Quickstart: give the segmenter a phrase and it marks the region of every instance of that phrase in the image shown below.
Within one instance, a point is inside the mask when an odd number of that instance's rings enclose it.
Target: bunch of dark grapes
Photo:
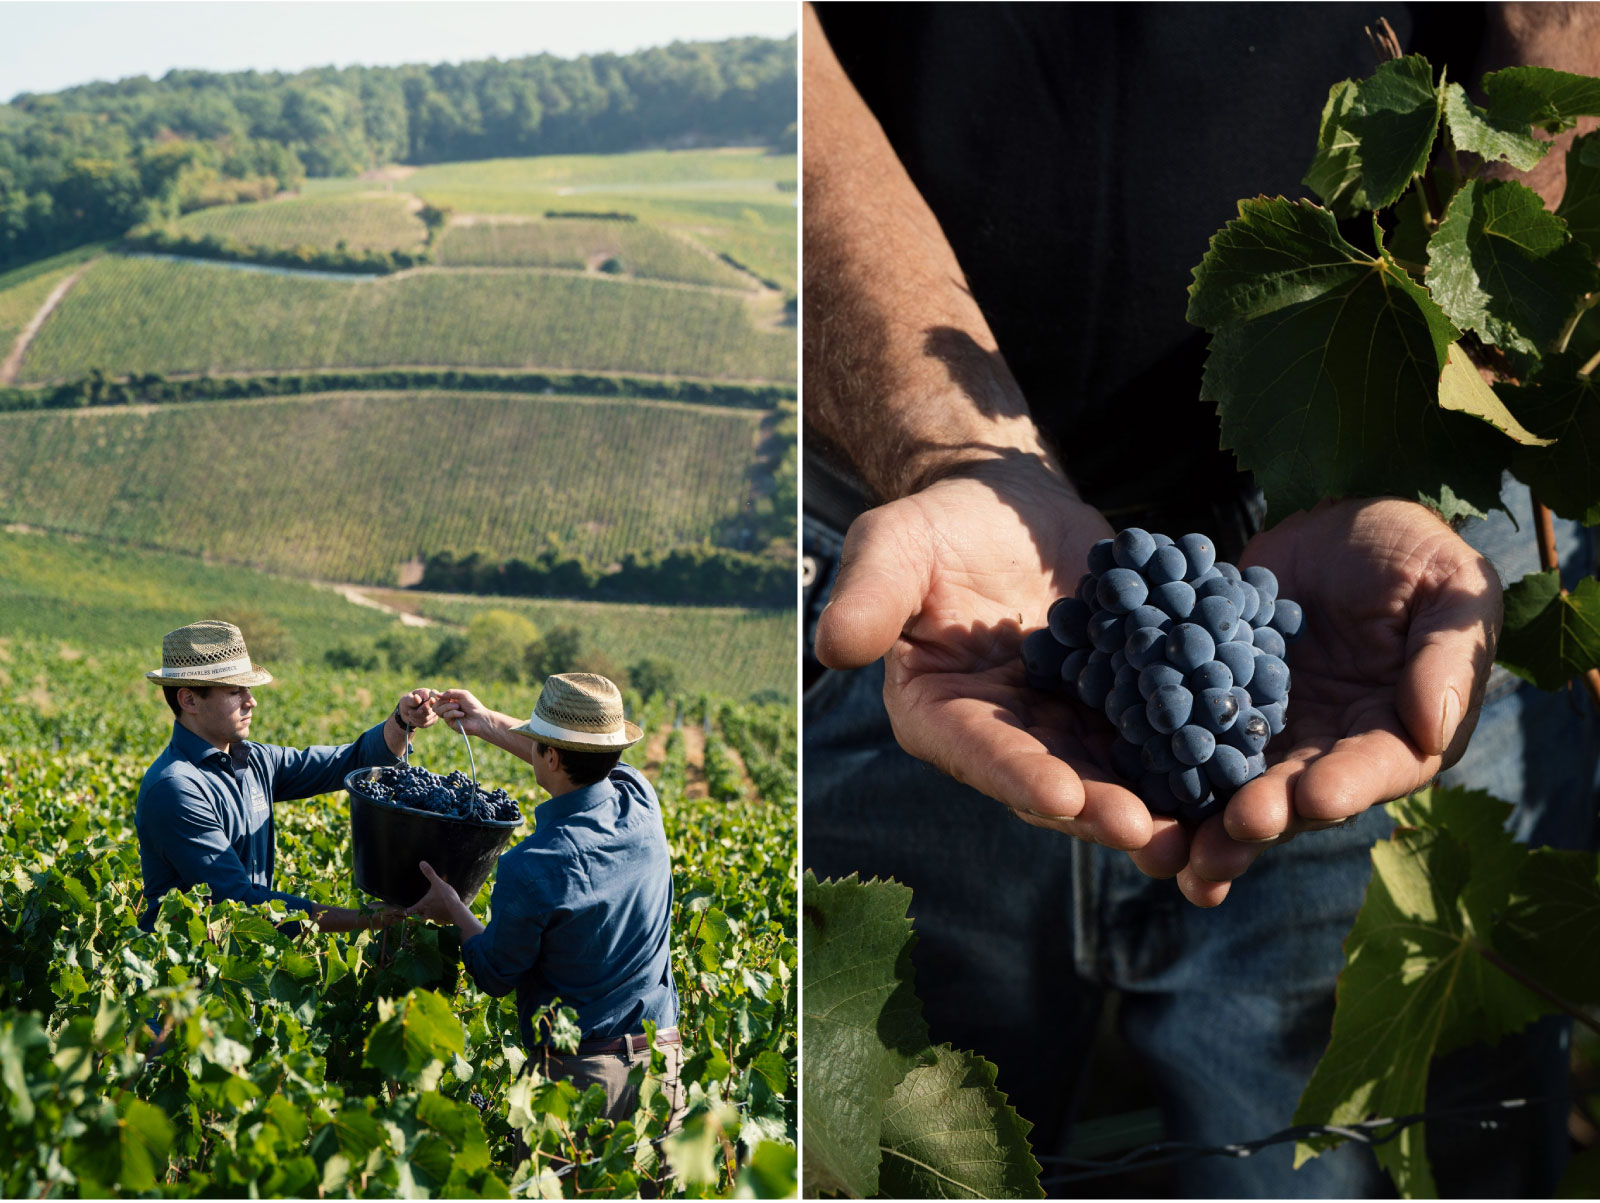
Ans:
[[[417,766],[405,765],[379,769],[364,780],[363,790],[377,800],[431,813],[478,822],[521,822],[522,815],[517,803],[503,790],[486,791],[465,774],[458,770],[441,777]]]
[[[1304,621],[1300,605],[1278,595],[1278,584],[1271,570],[1216,562],[1214,544],[1202,535],[1190,533],[1177,540],[1131,527],[1094,545],[1075,596],[1059,598],[1050,608],[1047,628],[1026,636],[1022,651],[1029,685],[1065,694],[1104,713],[1119,733],[1111,748],[1112,765],[1156,814],[1196,821],[1219,811],[1236,790],[1265,771],[1264,747],[1284,727],[1290,684],[1285,645],[1301,635]]]

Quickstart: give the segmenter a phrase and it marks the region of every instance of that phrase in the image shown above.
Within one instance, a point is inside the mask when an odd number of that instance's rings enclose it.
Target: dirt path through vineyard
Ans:
[[[0,386],[13,384],[26,350],[46,319],[82,275],[97,260],[91,259],[56,286],[20,333],[4,361],[0,363]]]

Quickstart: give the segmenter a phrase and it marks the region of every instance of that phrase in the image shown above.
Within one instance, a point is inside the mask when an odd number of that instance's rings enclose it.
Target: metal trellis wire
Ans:
[[[1210,1156],[1248,1158],[1265,1147],[1322,1136],[1334,1136],[1375,1147],[1388,1142],[1417,1122],[1440,1120],[1463,1122],[1475,1117],[1478,1126],[1491,1130],[1499,1126],[1494,1114],[1517,1110],[1549,1100],[1516,1098],[1389,1118],[1372,1119],[1344,1125],[1298,1125],[1258,1139],[1211,1147],[1190,1142],[1165,1141],[1144,1145],[1114,1159],[1097,1160],[1058,1156],[1037,1156],[1041,1164],[1061,1166],[1073,1172],[1046,1174],[1040,1184],[1054,1186],[1157,1167],[1180,1164]]]

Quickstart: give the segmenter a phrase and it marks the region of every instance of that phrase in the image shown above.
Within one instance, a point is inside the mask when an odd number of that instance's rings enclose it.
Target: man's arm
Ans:
[[[207,884],[216,899],[231,899],[251,906],[269,900],[278,900],[290,908],[309,911],[322,931],[347,931],[385,925],[403,916],[399,908],[386,908],[375,913],[348,908],[333,908],[295,895],[271,889],[253,882],[222,828],[210,799],[179,780],[167,780],[155,786],[144,802],[149,814],[140,837],[158,842],[156,850],[184,881]]]
[[[438,717],[450,728],[484,740],[532,764],[534,741],[527,733],[515,733],[514,728],[522,725],[524,720],[490,709],[467,690],[451,689],[440,694],[436,704]]]
[[[339,746],[317,746],[295,749],[256,744],[274,762],[273,795],[275,800],[286,801],[302,799],[342,789],[345,777],[355,769],[396,764],[405,750],[408,726],[414,730],[430,726],[437,719],[432,709],[432,690],[418,689],[402,695],[394,710],[383,722],[365,732],[354,742]]]
[[[531,881],[520,879],[515,867],[503,864],[491,896],[492,921],[486,926],[477,920],[466,901],[425,862],[421,862],[419,867],[431,884],[428,893],[406,913],[436,922],[456,925],[462,932],[462,962],[478,987],[493,998],[508,995],[538,963],[546,912]]]
[[[833,54],[814,12],[806,6],[804,41],[804,364],[807,426],[849,457],[860,476],[883,501],[909,495],[960,463],[1026,458],[1068,484],[1039,433],[937,220]]]
[[[1600,76],[1600,5],[1588,3],[1508,3],[1491,5],[1479,75],[1510,66],[1539,66],[1588,76]],[[1553,208],[1559,203],[1566,183],[1566,151],[1576,137],[1600,126],[1600,118],[1580,118],[1575,128],[1556,137],[1552,148],[1532,171],[1520,175],[1502,163],[1490,166],[1489,174],[1521,179]]]
[[[1112,534],[1108,523],[1080,499],[1036,427],[939,224],[835,58],[814,13],[806,9],[804,45],[805,416],[809,433],[849,459],[857,474],[886,504],[861,516],[851,527],[830,602],[817,628],[816,655],[831,668],[854,668],[885,658],[885,703],[898,740],[906,750],[1011,807],[1024,821],[1130,850],[1146,871],[1170,877],[1187,859],[1186,839],[1175,821],[1152,820],[1142,802],[1115,780],[1093,743],[1104,733],[1081,711],[1025,687],[1019,660],[1022,633],[1043,626],[1049,603],[1073,590],[1092,542]]]

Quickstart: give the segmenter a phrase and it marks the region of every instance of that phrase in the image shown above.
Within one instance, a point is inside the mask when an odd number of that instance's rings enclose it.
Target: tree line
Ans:
[[[624,55],[604,54],[565,60],[548,55],[457,64],[322,68],[295,73],[171,71],[157,81],[141,76],[42,94],[22,93],[0,108],[0,268],[122,233],[140,222],[163,222],[195,207],[269,197],[310,177],[347,176],[390,162],[413,164],[536,154],[617,152],[642,148],[754,143],[792,152],[796,143],[796,39],[741,38],[712,43],[677,43]]]

